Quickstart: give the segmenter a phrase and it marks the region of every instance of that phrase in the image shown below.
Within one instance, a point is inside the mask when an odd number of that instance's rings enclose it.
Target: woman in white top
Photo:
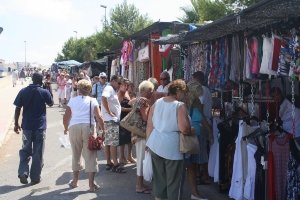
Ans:
[[[81,156],[82,154],[85,161],[85,170],[88,174],[90,191],[95,191],[100,188],[94,181],[94,177],[96,172],[98,172],[97,157],[97,151],[90,151],[88,148],[88,144],[90,133],[90,118],[91,120],[91,129],[93,132],[95,122],[94,117],[96,117],[100,127],[106,135],[106,131],[104,129],[104,123],[99,107],[97,100],[88,96],[91,92],[92,86],[90,82],[86,80],[80,80],[77,85],[78,92],[78,96],[70,99],[68,104],[63,118],[64,130],[65,135],[69,130],[70,136],[69,134],[72,151],[72,160],[73,180],[68,183],[72,188],[78,187],[78,178],[79,170],[83,169],[84,165]]]
[[[160,99],[151,107],[147,123],[146,135],[148,140],[146,144],[146,150],[150,149],[151,151],[153,172],[153,182],[152,193],[155,197],[156,200],[165,199],[178,199],[181,178],[181,174],[184,162],[183,159],[183,154],[179,152],[179,131],[186,135],[195,135],[196,131],[190,125],[186,107],[181,101],[183,100],[188,88],[183,80],[176,80],[169,84],[168,91],[169,96]],[[178,119],[176,114],[177,110],[178,106]]]

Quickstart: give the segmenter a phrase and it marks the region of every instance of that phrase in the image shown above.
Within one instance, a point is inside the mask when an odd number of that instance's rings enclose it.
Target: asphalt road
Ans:
[[[125,165],[127,172],[126,174],[121,174],[110,172],[105,170],[105,162],[104,150],[98,151],[98,157],[99,171],[96,175],[95,180],[101,187],[96,193],[92,193],[88,192],[88,185],[87,174],[83,171],[80,172],[79,188],[70,188],[68,182],[72,180],[71,159],[71,150],[63,147],[58,138],[63,135],[63,128],[62,119],[65,109],[58,106],[57,94],[54,91],[55,105],[52,107],[47,107],[47,131],[45,151],[44,157],[45,163],[42,173],[42,182],[33,186],[20,184],[17,174],[19,159],[18,153],[21,146],[21,135],[18,135],[13,132],[13,124],[12,122],[5,143],[0,149],[0,199],[11,200],[19,199],[26,200],[32,200],[36,199],[40,200],[55,199],[63,200],[78,199],[76,200],[97,199],[122,200],[151,200],[155,198],[151,195],[147,194],[139,194],[135,192],[136,176],[136,166],[133,164]],[[215,183],[207,186],[198,186],[199,193],[211,200],[221,200],[229,199],[227,194],[219,194]],[[183,198],[185,200],[190,199],[190,192],[187,180],[185,183]],[[135,158],[135,146],[132,152]],[[150,187],[152,183],[146,182]]]

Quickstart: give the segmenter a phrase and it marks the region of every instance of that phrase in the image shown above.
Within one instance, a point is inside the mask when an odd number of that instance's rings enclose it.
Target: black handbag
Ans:
[[[296,138],[291,138],[289,141],[290,150],[293,157],[299,164],[300,162],[300,137],[294,137]]]

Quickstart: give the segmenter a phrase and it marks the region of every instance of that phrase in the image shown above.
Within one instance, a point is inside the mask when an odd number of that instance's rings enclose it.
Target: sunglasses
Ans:
[[[99,77],[102,79],[106,79],[106,77]]]
[[[122,83],[120,82],[118,82],[118,85],[122,85]]]
[[[168,80],[170,78],[160,78],[160,80]]]

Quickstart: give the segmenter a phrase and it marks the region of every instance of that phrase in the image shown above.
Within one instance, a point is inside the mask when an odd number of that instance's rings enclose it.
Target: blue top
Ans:
[[[197,135],[200,135],[200,123],[202,122],[203,118],[202,114],[199,112],[198,108],[193,108],[193,115],[191,119],[191,126],[195,128],[197,132]],[[188,115],[190,115],[190,110],[186,111],[188,112]]]
[[[53,102],[52,96],[48,90],[41,88],[40,88],[38,92],[35,96],[33,100],[33,101],[25,114],[23,114],[22,122],[21,126],[23,130],[37,130],[46,129],[47,124],[46,119],[46,107],[45,103],[48,104],[52,104]],[[26,109],[33,95],[33,92],[36,92],[36,88],[41,86],[37,85],[30,84],[30,85],[20,90],[14,102],[14,105],[20,108]]]
[[[104,88],[108,85],[110,85],[110,83],[108,82],[104,82],[106,83],[102,86],[100,82],[97,82],[99,83],[93,85],[92,90],[92,95],[96,95],[97,93],[97,97],[96,98],[98,102],[99,106],[101,106],[101,99]]]
[[[176,113],[178,108],[176,107],[184,104],[181,102],[165,102],[163,97],[162,99],[157,100],[155,104],[154,111],[152,119],[154,129],[153,130],[146,144],[154,153],[163,158],[171,160],[183,160],[183,154],[179,150],[179,132],[180,132],[177,121],[177,117]]]

